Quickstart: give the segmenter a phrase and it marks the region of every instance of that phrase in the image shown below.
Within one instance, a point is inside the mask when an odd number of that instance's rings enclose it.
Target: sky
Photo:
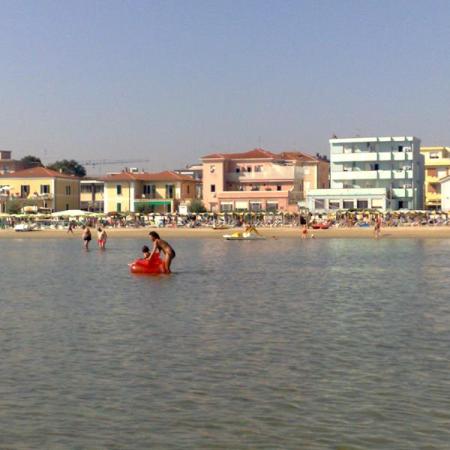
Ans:
[[[328,153],[328,140],[334,133],[339,137],[386,135],[415,135],[422,139],[422,145],[450,145],[450,2],[446,0],[329,0],[294,1],[242,0],[86,1],[0,0],[0,148],[11,150],[16,159],[30,153],[48,162],[57,159],[146,161],[128,165],[153,170],[180,168],[208,153],[245,151],[259,146],[274,151],[293,150]]]

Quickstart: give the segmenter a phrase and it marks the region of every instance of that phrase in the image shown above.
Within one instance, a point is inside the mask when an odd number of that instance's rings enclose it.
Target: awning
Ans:
[[[150,200],[144,199],[146,200],[135,200],[135,203],[137,203],[140,205],[154,206],[163,205],[171,205],[173,201],[169,200]]]

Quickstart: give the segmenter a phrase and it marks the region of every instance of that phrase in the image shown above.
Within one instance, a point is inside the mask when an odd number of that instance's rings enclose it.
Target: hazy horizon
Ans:
[[[1,92],[0,149],[11,150],[16,159],[32,153],[47,162],[62,158],[82,160],[146,160],[150,163],[124,164],[154,170],[177,168],[196,162],[206,153],[246,151],[259,146],[274,151],[293,150],[328,154],[328,139],[334,134],[340,137],[387,135],[416,135],[426,145],[450,145],[450,85],[448,81],[450,30],[450,2],[438,0],[429,2],[385,1],[200,1],[173,1],[92,1],[63,2],[51,1],[3,1],[0,22],[3,33],[0,49],[3,63],[0,73]]]

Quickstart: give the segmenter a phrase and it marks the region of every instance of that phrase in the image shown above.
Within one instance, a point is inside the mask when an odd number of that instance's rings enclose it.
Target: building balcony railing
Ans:
[[[262,199],[266,198],[268,199],[285,198],[289,198],[289,191],[285,190],[281,191],[275,190],[263,190],[253,191],[249,190],[239,191],[233,191],[224,191],[216,194],[216,199]]]
[[[381,170],[361,171],[357,170],[339,171],[335,171],[331,173],[331,178],[334,180],[370,180],[381,179],[385,180],[392,179],[413,179],[413,170],[401,170]]]
[[[413,160],[413,154],[411,151],[399,152],[389,152],[391,151],[383,152],[356,152],[352,153],[332,154],[331,156],[331,160],[333,163],[346,162],[366,162],[389,161],[396,161]]]

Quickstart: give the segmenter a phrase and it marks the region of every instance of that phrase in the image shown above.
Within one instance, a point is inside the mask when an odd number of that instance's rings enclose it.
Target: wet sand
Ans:
[[[146,237],[149,231],[155,230],[165,238],[177,237],[184,238],[210,238],[221,239],[224,234],[229,234],[235,231],[242,231],[242,229],[215,230],[207,228],[188,229],[180,228],[166,228],[162,229],[154,228],[124,229],[107,229],[109,238],[139,238]],[[445,239],[450,238],[450,226],[426,226],[424,227],[415,227],[383,228],[381,232],[381,238],[422,238]],[[42,238],[81,239],[81,230],[79,229],[72,234],[66,232],[66,230],[47,230],[28,232],[16,232],[13,230],[0,230],[0,239],[9,239],[13,238],[17,239]],[[309,239],[313,234],[316,239],[331,238],[365,238],[373,239],[374,235],[373,228],[332,228],[327,230],[309,230],[308,235]],[[282,227],[278,228],[262,228],[258,230],[262,235],[271,238],[301,238],[301,231],[299,228]],[[93,238],[96,239],[96,233],[93,229]]]

